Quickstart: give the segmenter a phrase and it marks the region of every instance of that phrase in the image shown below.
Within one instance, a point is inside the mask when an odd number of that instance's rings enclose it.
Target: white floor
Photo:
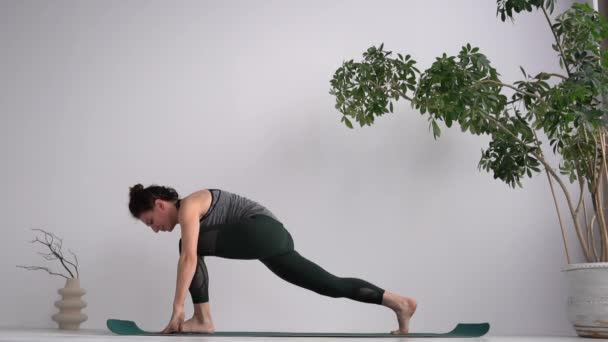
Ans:
[[[260,342],[268,340],[276,341],[287,340],[301,342],[337,341],[341,342],[354,341],[360,342],[373,340],[378,341],[420,341],[429,342],[438,339],[420,338],[383,338],[379,339],[363,338],[306,338],[300,337],[288,338],[248,337],[250,338],[236,337],[214,337],[192,336],[119,336],[103,330],[88,330],[84,329],[77,331],[62,331],[55,329],[32,329],[0,328],[0,341],[38,341],[42,342],[49,341],[67,341],[71,342],[88,341],[110,341],[114,342],[127,341],[196,341],[235,342],[239,341]],[[488,335],[481,338],[459,338],[439,339],[440,341],[453,342],[461,341],[474,342],[478,341],[489,342],[522,342],[526,341],[541,342],[591,341],[596,339],[591,339],[575,337],[511,336],[494,336]]]

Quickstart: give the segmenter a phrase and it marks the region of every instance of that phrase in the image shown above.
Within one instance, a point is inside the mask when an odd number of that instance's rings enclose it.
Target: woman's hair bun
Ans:
[[[139,184],[133,185],[135,186],[130,187],[130,196],[132,196],[143,191],[144,191],[144,189],[143,185],[138,183]]]
[[[137,219],[144,212],[154,208],[155,200],[159,199],[167,201],[175,201],[179,199],[179,196],[175,189],[169,187],[156,185],[152,184],[145,188],[143,185],[138,183],[130,188],[129,208],[132,215]]]

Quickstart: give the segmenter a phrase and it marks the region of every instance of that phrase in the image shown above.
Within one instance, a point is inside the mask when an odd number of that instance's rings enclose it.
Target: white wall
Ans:
[[[171,185],[183,195],[203,187],[222,188],[256,200],[275,212],[294,236],[297,251],[338,276],[361,277],[381,287],[419,300],[419,308],[411,323],[412,331],[446,331],[459,322],[491,322],[491,335],[574,334],[565,314],[566,292],[561,268],[566,264],[561,235],[545,174],[524,181],[525,188],[514,190],[477,169],[481,149],[487,147],[488,138],[462,134],[457,126],[447,131],[435,142],[424,117],[401,101],[395,113],[379,118],[374,126],[349,130],[341,123],[328,82],[344,59],[357,59],[369,47],[384,42],[386,50],[411,54],[423,71],[443,52],[454,55],[468,42],[481,48],[508,83],[521,79],[520,64],[531,74],[543,71],[560,71],[551,44],[554,40],[541,13],[518,14],[515,24],[501,22],[496,15],[495,1],[306,1],[87,1],[0,1],[0,137],[3,240],[1,249],[0,326],[56,327],[50,318],[64,278],[14,267],[18,264],[46,265],[36,252],[45,250],[28,242],[36,235],[29,228],[43,228],[58,234],[78,256],[89,318],[82,328],[104,329],[106,318],[134,319],[147,329],[162,329],[169,320],[174,292],[179,232],[155,235],[128,214],[128,187],[138,182]],[[208,258],[211,304],[217,330],[388,331],[397,327],[393,312],[379,306],[320,296],[282,281],[258,262]],[[577,262],[583,261],[575,239],[569,244]],[[572,2],[562,1],[557,14]],[[187,297],[187,315],[193,312]]]

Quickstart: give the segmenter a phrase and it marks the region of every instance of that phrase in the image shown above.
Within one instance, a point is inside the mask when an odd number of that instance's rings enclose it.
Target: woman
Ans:
[[[390,333],[397,334],[408,334],[410,319],[417,307],[416,300],[389,292],[361,279],[336,277],[319,266],[303,257],[295,249],[291,235],[273,213],[259,203],[242,196],[219,189],[206,189],[194,192],[180,200],[177,191],[169,187],[152,185],[145,188],[140,183],[130,188],[129,208],[132,215],[148,226],[156,233],[160,231],[171,232],[178,223],[181,227],[180,252],[172,317],[162,333],[180,332],[214,332],[214,326],[210,311],[208,291],[209,278],[204,261],[205,255],[236,259],[258,259],[274,273],[288,282],[326,296],[337,298],[343,297],[362,302],[383,305],[393,310],[397,316],[399,328]],[[194,316],[184,322],[184,305],[187,289],[190,293],[194,306]]]

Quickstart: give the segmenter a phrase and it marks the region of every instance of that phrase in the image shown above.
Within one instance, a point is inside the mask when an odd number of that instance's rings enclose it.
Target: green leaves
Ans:
[[[345,116],[343,116],[341,121],[345,123],[348,128],[353,129],[353,126],[349,119]]]
[[[563,52],[563,57],[560,61],[560,66],[568,71],[573,70],[581,70],[586,67],[590,67],[598,72],[601,52],[601,45],[603,41],[608,35],[608,25],[605,18],[591,8],[588,4],[574,3],[571,8],[559,15],[556,19],[556,23],[552,25],[552,29],[557,36],[559,46],[556,44],[553,49],[558,52],[560,45]]]
[[[360,64],[352,60],[344,62],[342,66],[336,70],[330,83],[331,87],[330,94],[337,96],[335,108],[345,115],[354,118],[361,126],[373,124],[375,116],[380,116],[386,113],[394,111],[393,100],[397,101],[401,98],[408,98],[407,94],[413,92],[416,88],[416,78],[419,71],[414,65],[415,61],[410,59],[410,55],[404,56],[398,53],[397,58],[391,58],[392,52],[383,50],[383,42],[378,48],[370,47],[363,55],[364,59]],[[343,120],[348,127],[352,128],[350,120]]]
[[[429,120],[438,121],[444,121],[448,129],[455,122],[459,123],[463,131],[469,131],[473,134],[486,134],[490,132],[490,125],[486,116],[490,113],[501,113],[506,104],[506,97],[500,94],[500,84],[496,70],[492,68],[486,56],[480,53],[478,48],[472,48],[468,43],[460,52],[458,56],[448,56],[444,54],[435,61],[430,68],[426,70],[420,79],[418,88],[412,101],[413,106],[423,114],[429,113]],[[433,128],[435,139],[440,135],[436,133],[438,129],[435,122]]]
[[[466,43],[455,57],[443,53],[422,73],[416,68],[411,56],[384,50],[384,44],[370,47],[364,52],[362,61],[347,60],[332,76],[330,93],[336,97],[335,108],[343,114],[342,121],[348,128],[353,129],[353,119],[361,126],[374,124],[375,118],[394,111],[396,102],[404,98],[422,115],[427,115],[434,140],[441,136],[441,121],[448,129],[457,123],[461,130],[476,135],[488,135],[493,139],[482,153],[478,167],[489,172],[512,187],[521,186],[522,179],[541,172],[541,164],[547,165],[536,132],[543,133],[549,138],[550,150],[563,158],[559,166],[561,174],[567,175],[571,182],[577,180],[586,181],[590,188],[594,187],[602,160],[601,135],[606,133],[608,113],[600,101],[608,96],[608,52],[601,50],[601,43],[608,35],[608,26],[603,18],[586,4],[576,3],[550,26],[557,40],[553,45],[566,72],[562,74],[540,72],[534,76],[527,73],[523,66],[519,67],[524,78],[510,85],[502,82],[499,74],[479,48]],[[516,13],[538,9],[553,12],[555,0],[498,0],[497,12],[503,21]],[[502,93],[506,90],[511,94],[511,101]]]
[[[548,10],[551,14],[554,10],[556,0],[497,0],[497,17],[499,14],[503,22],[508,18],[514,20],[513,16],[513,12],[518,13],[525,11],[530,12],[535,9],[543,7]]]
[[[441,131],[436,121],[435,120],[431,120],[432,127],[433,133],[434,138],[437,139],[439,136],[440,138]]]
[[[541,171],[539,167],[541,163],[538,158],[541,153],[540,148],[540,144],[535,137],[533,132],[525,120],[520,115],[513,117],[504,117],[497,119],[500,124],[501,129],[496,130],[492,135],[493,139],[489,144],[488,150],[483,151],[478,167],[487,171],[492,171],[495,179],[500,179],[512,187],[518,186],[522,188],[521,179],[525,176],[531,177],[535,174]]]

